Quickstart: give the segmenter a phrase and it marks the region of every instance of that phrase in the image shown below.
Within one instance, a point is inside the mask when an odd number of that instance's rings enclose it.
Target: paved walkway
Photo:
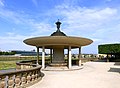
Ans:
[[[43,72],[45,75],[41,81],[37,83],[30,87],[28,88],[120,88],[120,65],[116,67],[114,64],[114,63],[98,62],[88,62],[84,64],[84,68],[80,70],[70,71],[43,71]]]

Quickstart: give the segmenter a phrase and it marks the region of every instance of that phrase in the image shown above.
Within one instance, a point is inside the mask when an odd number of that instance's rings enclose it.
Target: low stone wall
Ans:
[[[16,69],[27,69],[32,68],[38,66],[36,64],[36,60],[30,60],[28,61],[21,61],[16,63]]]
[[[82,63],[88,62],[91,61],[97,61],[99,59],[97,58],[81,58]]]
[[[19,67],[19,69],[16,69],[16,71],[9,72],[5,73],[1,73],[0,76],[0,88],[24,88],[33,84],[37,82],[42,78],[42,74],[40,70],[41,70],[41,66],[39,65],[32,64],[28,64],[26,63],[27,68],[29,65],[29,68],[28,68],[23,69],[22,67],[22,71]],[[25,63],[16,63],[20,66],[24,65],[25,67]]]
[[[99,59],[97,58],[81,58],[81,63],[83,63],[91,61],[97,61]],[[79,65],[79,60],[77,59],[73,59],[72,61],[72,65]]]

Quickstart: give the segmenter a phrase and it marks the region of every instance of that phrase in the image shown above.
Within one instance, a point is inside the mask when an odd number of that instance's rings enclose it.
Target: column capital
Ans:
[[[36,46],[36,48],[41,48],[38,46]]]

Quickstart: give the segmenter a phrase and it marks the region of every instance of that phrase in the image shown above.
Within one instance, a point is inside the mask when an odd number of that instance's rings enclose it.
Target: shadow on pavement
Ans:
[[[115,65],[119,65],[120,67],[120,62],[115,62],[114,66]]]
[[[41,73],[41,77],[44,77],[45,75],[42,71]]]
[[[112,66],[108,72],[116,72],[120,73],[120,68],[114,68]]]
[[[104,59],[100,59],[95,61],[93,62],[108,62]]]
[[[116,72],[120,73],[120,62],[115,62],[114,67],[110,67],[110,70],[107,72]],[[117,66],[117,67],[116,68],[116,66]]]

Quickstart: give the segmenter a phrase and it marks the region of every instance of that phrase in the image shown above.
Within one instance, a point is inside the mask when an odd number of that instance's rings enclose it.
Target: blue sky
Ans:
[[[65,33],[70,36],[76,36],[89,38],[93,40],[94,41],[91,45],[83,47],[82,49],[82,53],[96,53],[98,52],[97,48],[99,44],[116,43],[120,43],[120,0],[0,0],[0,50],[30,50],[35,49],[35,47],[29,46],[23,43],[23,40],[27,38],[39,36],[48,36],[55,31],[56,31],[56,27],[55,23],[59,18],[62,23],[61,30]]]

